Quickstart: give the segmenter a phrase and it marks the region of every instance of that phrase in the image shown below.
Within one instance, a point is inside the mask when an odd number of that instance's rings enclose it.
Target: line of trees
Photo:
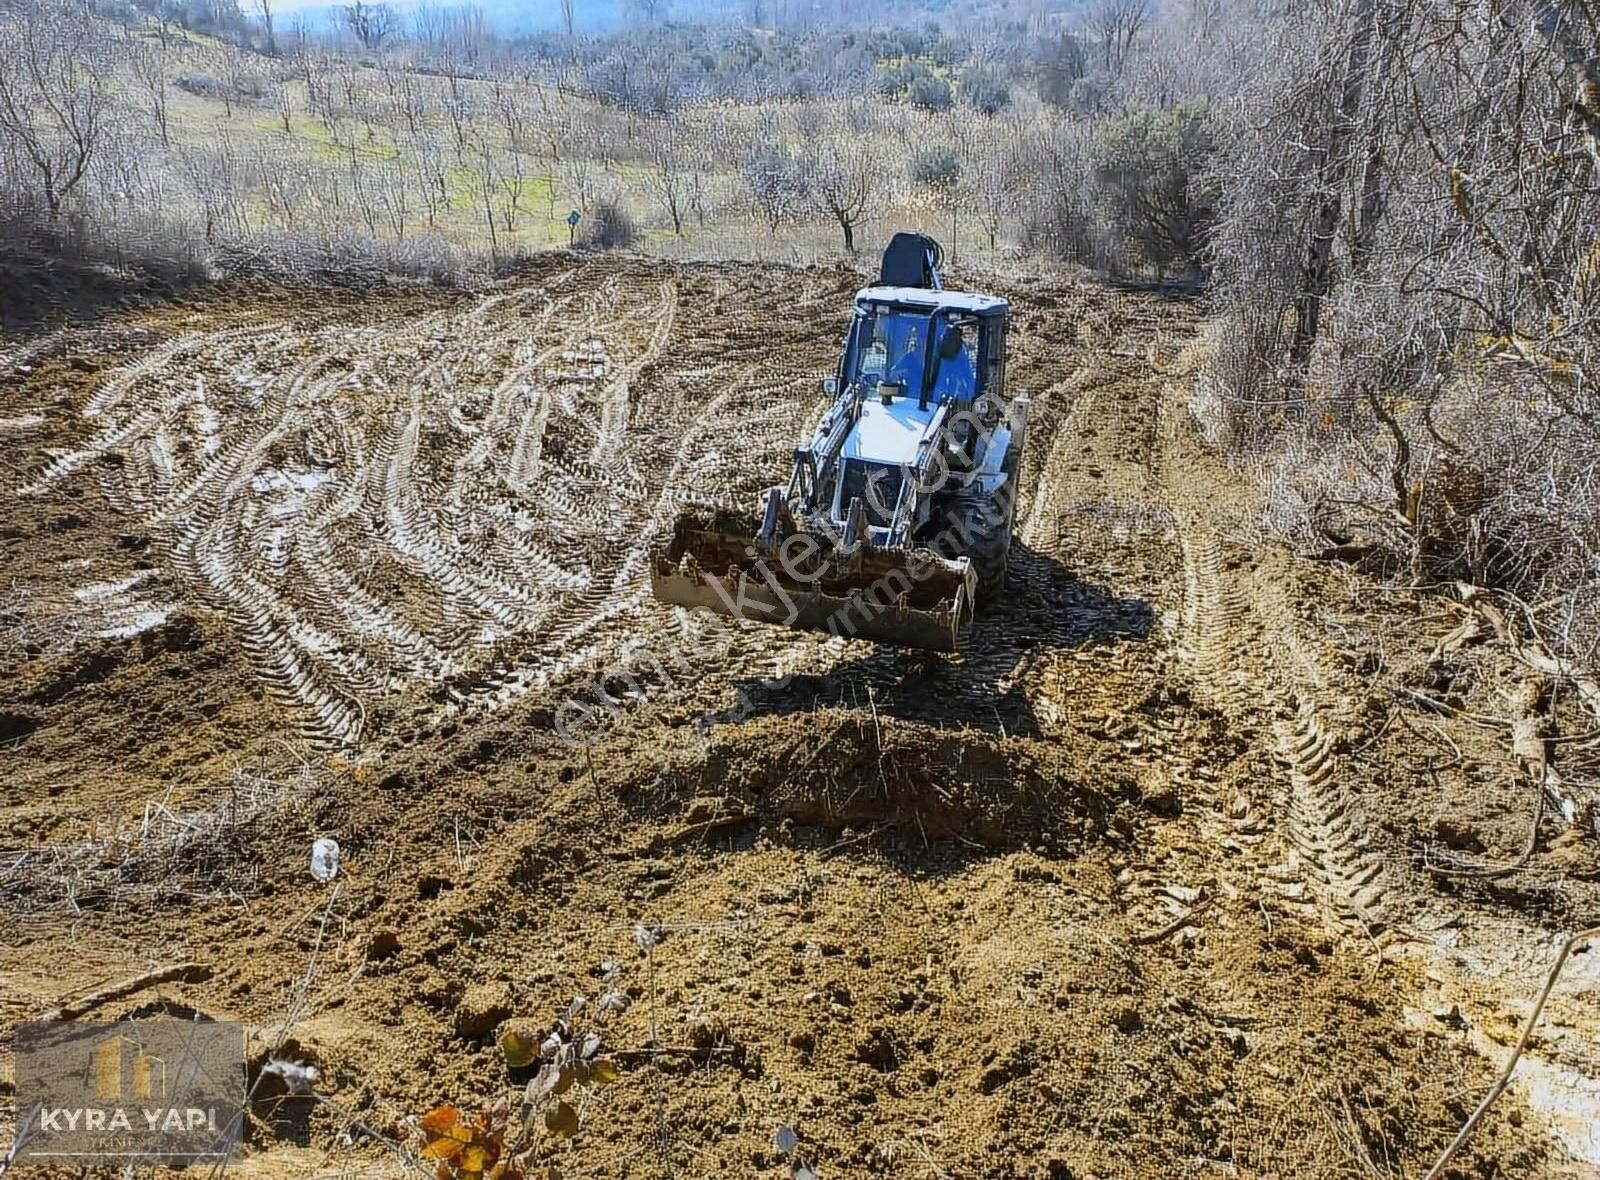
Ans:
[[[121,201],[191,219],[201,241],[222,246],[265,230],[294,234],[355,230],[400,241],[420,233],[447,232],[498,248],[532,223],[549,223],[571,207],[586,215],[602,196],[676,235],[734,216],[765,222],[770,236],[812,222],[833,227],[843,251],[854,252],[860,228],[894,209],[927,208],[975,226],[991,251],[1009,230],[1025,247],[1116,269],[1197,272],[1205,205],[1185,206],[1184,187],[1206,145],[1196,117],[1130,123],[1116,114],[1062,109],[1010,88],[1035,75],[1031,58],[1014,76],[993,40],[972,41],[930,30],[811,30],[786,39],[738,28],[657,28],[651,38],[570,39],[557,55],[542,42],[515,46],[492,33],[476,6],[419,5],[403,23],[392,8],[356,0],[344,7],[344,33],[317,36],[298,20],[284,27],[268,0],[254,0],[253,18],[180,10],[183,23],[234,32],[220,47],[187,43],[167,7],[105,9],[103,0],[13,0],[3,9],[9,66],[0,100],[11,99],[0,150],[19,193],[37,192],[52,223],[75,194],[101,212]],[[678,47],[719,44],[759,98],[682,104]],[[856,49],[824,92],[797,102],[760,89],[768,68],[803,74],[840,47]],[[214,134],[174,136],[170,97],[175,89],[221,104],[224,121]],[[1044,37],[1044,53],[1072,44],[1075,76],[1084,78],[1092,28]],[[961,99],[917,99],[916,84],[933,67],[950,73]],[[917,67],[905,94],[872,83],[873,69],[891,60]],[[1119,17],[1121,47],[1106,58],[1125,70],[1143,18]],[[277,145],[233,122],[236,112],[264,113],[283,138]],[[948,166],[930,175],[911,145],[937,141]],[[1141,153],[1132,167],[1114,164],[1125,143]],[[1114,197],[1120,191],[1140,197],[1131,215]],[[136,107],[110,101],[113,93],[137,95]],[[616,72],[615,85],[597,83],[595,70]]]
[[[1600,644],[1600,398],[1600,246],[1600,9],[1585,0],[1506,0],[1468,7],[1443,0],[1353,0],[1338,6],[1297,6],[1251,28],[1221,31],[1244,84],[1216,107],[1219,142],[1209,156],[1218,215],[1208,246],[1224,323],[1208,388],[1213,427],[1261,465],[1281,527],[1302,541],[1398,563],[1407,578],[1455,577],[1515,593],[1538,607],[1524,623],[1569,657],[1594,668]]]

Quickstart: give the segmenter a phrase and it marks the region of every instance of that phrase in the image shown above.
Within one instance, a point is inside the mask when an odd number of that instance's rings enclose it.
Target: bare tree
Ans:
[[[272,0],[254,0],[254,9],[261,24],[265,37],[265,52],[270,56],[277,56],[278,50],[275,38],[274,15],[272,4]]]
[[[1096,0],[1086,12],[1086,18],[1100,40],[1106,70],[1113,73],[1120,72],[1140,33],[1149,22],[1152,8],[1152,0]]]
[[[441,214],[448,210],[450,199],[446,154],[435,135],[425,134],[412,141],[412,156],[418,176],[418,194],[421,200],[429,228],[436,229]]]
[[[574,38],[574,27],[575,23],[574,0],[560,0],[560,8],[562,27],[566,38],[571,42]]]
[[[286,135],[292,133],[293,129],[294,106],[292,90],[288,78],[278,80],[274,92],[275,105],[283,131]]]
[[[1377,15],[1377,0],[1357,0],[1338,100],[1326,138],[1316,150],[1317,185],[1320,195],[1312,213],[1299,292],[1295,301],[1295,330],[1289,358],[1296,366],[1305,366],[1317,334],[1322,302],[1330,287],[1330,262],[1334,237],[1338,231],[1346,178],[1352,162],[1351,145],[1357,129]]]
[[[652,26],[667,18],[671,5],[671,0],[624,0],[623,6],[624,16],[627,22]]]
[[[382,184],[360,151],[353,133],[345,147],[351,193],[354,199],[354,204],[361,217],[369,236],[377,237],[380,211],[379,194]]]
[[[872,139],[862,136],[843,133],[827,137],[815,137],[808,141],[803,156],[805,169],[809,179],[809,192],[817,212],[832,218],[841,229],[845,251],[853,254],[855,250],[854,230],[875,206],[883,172],[880,158]]]
[[[764,142],[744,162],[743,175],[752,198],[774,236],[782,223],[802,213],[807,205],[809,194],[809,179],[804,165],[790,150],[763,135]]]
[[[474,65],[478,62],[489,39],[489,28],[483,9],[475,3],[464,3],[446,10],[447,44],[451,55],[463,63]]]
[[[1005,145],[989,142],[972,154],[972,166],[966,171],[965,178],[974,211],[991,253],[997,248],[998,235],[1005,218],[1012,211],[1018,186],[1010,174]]]
[[[491,259],[498,259],[498,239],[495,216],[499,189],[495,152],[487,137],[478,134],[473,141],[477,165],[474,178],[474,195],[489,235]]]
[[[496,157],[494,164],[494,173],[499,192],[499,208],[505,232],[509,235],[515,232],[517,215],[523,211],[521,204],[525,179],[522,159],[519,153],[509,152]]]
[[[310,42],[302,42],[297,49],[296,60],[298,71],[306,84],[308,112],[330,128],[334,117],[332,63],[325,55],[313,51]]]
[[[596,195],[596,168],[594,160],[585,151],[569,151],[558,166],[563,190],[581,212],[587,212]]]
[[[470,135],[475,113],[470,100],[463,96],[453,96],[445,100],[444,106],[453,131],[458,159],[464,160],[468,149]]]
[[[683,217],[694,186],[698,179],[698,170],[693,167],[684,144],[681,130],[670,121],[664,121],[655,128],[649,137],[650,169],[647,175],[647,183],[653,198],[671,220],[674,233],[681,236]]]
[[[77,12],[24,2],[0,26],[0,130],[17,145],[33,167],[51,220],[59,216],[63,205],[86,177],[113,112],[112,75],[91,21]]]
[[[444,10],[437,4],[423,1],[412,10],[413,37],[418,44],[430,54],[438,51],[443,44],[446,36],[447,24]]]
[[[260,59],[255,55],[230,45],[222,54],[225,74],[221,95],[230,118],[234,102],[244,104],[258,101],[267,95],[268,79],[260,67]]]
[[[407,169],[398,158],[387,162],[380,170],[376,179],[376,202],[383,215],[389,229],[397,241],[404,241],[411,212],[411,193]]]
[[[170,146],[167,100],[167,54],[164,46],[152,46],[147,43],[135,43],[130,54],[130,67],[134,77],[140,85],[149,112],[159,132],[164,146]]]
[[[208,243],[216,242],[222,233],[242,238],[248,230],[245,216],[246,172],[248,166],[231,141],[225,134],[204,147],[185,148],[180,154],[180,165],[191,189],[199,201],[204,218],[204,236]]]
[[[305,198],[307,186],[304,170],[281,167],[281,162],[269,156],[256,159],[254,168],[255,180],[264,195],[268,210],[285,229],[292,231],[299,226],[301,205]]]
[[[371,52],[381,47],[398,29],[398,18],[393,8],[387,3],[370,4],[363,0],[355,0],[343,8],[343,22],[364,48]]]
[[[306,16],[296,16],[291,22],[289,28],[289,42],[292,47],[290,51],[291,55],[297,58],[305,55],[312,37],[312,30]]]
[[[522,152],[528,149],[529,130],[532,119],[527,103],[528,95],[527,88],[510,79],[496,78],[492,84],[492,99],[496,113],[505,130],[509,149],[514,152]]]

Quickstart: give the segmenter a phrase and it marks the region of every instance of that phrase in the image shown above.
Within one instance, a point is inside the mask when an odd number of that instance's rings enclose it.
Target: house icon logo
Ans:
[[[91,1055],[91,1072],[96,1100],[104,1102],[134,1102],[165,1101],[168,1096],[168,1080],[165,1060],[146,1052],[141,1042],[130,1036],[120,1034],[106,1038],[95,1045]]]

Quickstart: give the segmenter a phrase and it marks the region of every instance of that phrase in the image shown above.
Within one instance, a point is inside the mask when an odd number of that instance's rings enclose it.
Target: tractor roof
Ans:
[[[885,304],[910,308],[926,312],[945,310],[982,316],[1003,315],[1008,309],[1007,301],[997,297],[981,294],[916,287],[892,286],[872,286],[861,289],[855,298],[856,306],[861,307],[871,304]]]

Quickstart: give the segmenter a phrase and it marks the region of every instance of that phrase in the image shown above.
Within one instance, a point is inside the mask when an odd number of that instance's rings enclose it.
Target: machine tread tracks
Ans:
[[[1342,765],[1333,735],[1326,730],[1313,707],[1303,702],[1294,710],[1294,718],[1274,724],[1277,755],[1287,769],[1291,790],[1284,831],[1293,856],[1302,862],[1322,903],[1337,922],[1358,927],[1374,938],[1388,931],[1386,867],[1365,838],[1353,802],[1343,784]]]
[[[1222,541],[1214,532],[1185,523],[1179,529],[1185,587],[1182,609],[1180,655],[1192,668],[1199,687],[1225,717],[1246,717],[1259,702],[1259,691],[1248,674],[1253,620],[1225,573]]]
[[[678,281],[658,274],[607,275],[586,287],[572,280],[579,267],[544,281],[502,289],[463,308],[360,326],[257,317],[207,332],[190,321],[99,379],[78,408],[86,440],[70,450],[40,456],[24,494],[43,494],[68,478],[91,478],[116,510],[140,519],[163,546],[177,579],[232,622],[268,694],[301,720],[306,736],[333,746],[358,743],[369,704],[411,685],[454,684],[454,707],[503,704],[513,693],[606,658],[617,641],[595,642],[605,623],[640,612],[645,540],[663,525],[661,474],[701,464],[696,476],[713,485],[740,487],[740,468],[790,446],[793,422],[761,399],[762,390],[793,388],[780,357],[761,364],[703,349],[689,376],[659,369],[678,321]],[[505,640],[539,653],[516,675],[483,667]]]
[[[1180,655],[1191,668],[1198,688],[1222,715],[1251,733],[1260,733],[1263,721],[1270,722],[1273,755],[1285,770],[1287,781],[1273,825],[1285,860],[1267,875],[1279,904],[1377,941],[1389,929],[1387,869],[1362,833],[1360,818],[1350,798],[1335,738],[1308,700],[1281,686],[1284,638],[1276,636],[1245,600],[1228,572],[1223,542],[1211,528],[1186,520],[1180,529],[1185,589],[1181,615]],[[1241,797],[1227,809],[1240,844],[1259,844],[1263,822],[1250,801]]]

